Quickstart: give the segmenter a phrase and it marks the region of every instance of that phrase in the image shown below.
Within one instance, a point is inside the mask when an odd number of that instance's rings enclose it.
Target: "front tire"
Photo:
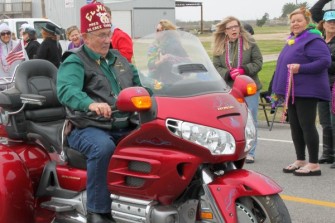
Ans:
[[[243,197],[239,198],[236,202],[236,207],[238,219],[238,223],[291,223],[291,219],[288,210],[285,205],[285,204],[281,198],[278,194],[273,194],[275,195],[259,196],[247,197]]]

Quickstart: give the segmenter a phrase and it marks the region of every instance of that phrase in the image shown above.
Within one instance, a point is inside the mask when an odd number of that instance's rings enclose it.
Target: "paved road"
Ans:
[[[270,132],[267,127],[265,122],[259,122],[258,145],[256,152],[256,162],[253,164],[246,164],[245,168],[257,171],[266,175],[273,179],[283,187],[283,192],[280,194],[289,210],[293,223],[335,223],[335,169],[330,169],[330,164],[321,164],[322,176],[306,177],[298,177],[291,174],[284,174],[281,169],[295,160],[295,153],[290,134],[290,129],[288,124],[279,124],[275,123],[272,131]],[[320,154],[322,149],[320,144]],[[308,153],[305,155],[308,157]]]
[[[267,62],[272,61],[278,60],[277,59],[279,55],[280,54],[271,54],[269,55],[263,55],[263,62]]]

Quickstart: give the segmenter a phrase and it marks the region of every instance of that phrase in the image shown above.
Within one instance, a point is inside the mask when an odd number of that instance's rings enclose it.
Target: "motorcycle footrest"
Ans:
[[[52,211],[59,212],[63,212],[70,211],[75,209],[73,205],[61,203],[53,201],[49,201],[41,203],[41,207]]]

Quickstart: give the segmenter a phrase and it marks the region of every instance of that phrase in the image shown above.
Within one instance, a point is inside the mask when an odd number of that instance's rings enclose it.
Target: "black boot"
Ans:
[[[324,149],[322,156],[319,158],[319,164],[332,164],[334,162],[334,158],[328,155],[327,156]],[[335,166],[334,167],[335,169]]]
[[[328,128],[323,128],[323,151],[322,155],[319,159],[319,163],[321,164],[326,163],[330,164],[334,162],[334,157],[333,144],[332,133],[332,129],[327,127]],[[335,166],[334,167],[335,169]]]

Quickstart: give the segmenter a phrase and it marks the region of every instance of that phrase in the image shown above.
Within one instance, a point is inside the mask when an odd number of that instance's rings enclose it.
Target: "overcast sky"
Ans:
[[[203,17],[205,21],[212,20],[220,20],[227,16],[234,16],[241,20],[252,20],[261,19],[264,14],[268,12],[270,19],[281,16],[283,6],[287,3],[300,3],[307,2],[309,7],[313,6],[318,0],[197,0],[189,0],[187,1],[199,2],[203,2]],[[200,7],[176,7],[176,19],[184,21],[196,21],[200,20]]]

